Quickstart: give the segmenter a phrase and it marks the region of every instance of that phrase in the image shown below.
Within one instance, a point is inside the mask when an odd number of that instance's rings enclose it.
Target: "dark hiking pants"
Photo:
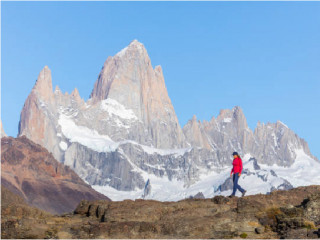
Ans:
[[[242,194],[245,190],[239,185],[238,186],[239,174],[240,173],[234,173],[233,176],[233,190],[232,195],[234,196],[236,192],[237,188]]]

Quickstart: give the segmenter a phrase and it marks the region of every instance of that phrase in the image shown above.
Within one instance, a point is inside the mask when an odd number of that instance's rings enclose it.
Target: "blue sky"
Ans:
[[[34,84],[40,70],[47,64],[51,70],[54,88],[57,84],[64,91],[71,92],[76,86],[82,97],[87,100],[105,60],[129,44],[133,39],[137,39],[145,45],[150,56],[153,66],[162,65],[168,91],[182,127],[194,114],[201,120],[207,120],[219,114],[220,109],[231,108],[237,105],[243,109],[251,129],[255,128],[258,121],[265,122],[282,121],[308,142],[312,153],[320,158],[319,138],[320,132],[319,113],[320,94],[320,2],[1,2],[1,109],[3,125],[7,135],[16,136],[21,109]]]

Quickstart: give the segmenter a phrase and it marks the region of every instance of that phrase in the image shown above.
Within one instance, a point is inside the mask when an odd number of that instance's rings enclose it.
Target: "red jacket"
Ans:
[[[233,163],[233,167],[231,171],[231,175],[233,173],[239,173],[241,174],[243,168],[242,163],[242,162],[241,158],[238,157],[234,159],[232,165]]]

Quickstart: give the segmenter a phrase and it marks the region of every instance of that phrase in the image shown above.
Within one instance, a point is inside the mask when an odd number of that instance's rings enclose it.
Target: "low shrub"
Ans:
[[[242,238],[247,238],[248,234],[247,233],[243,233],[239,236]]]

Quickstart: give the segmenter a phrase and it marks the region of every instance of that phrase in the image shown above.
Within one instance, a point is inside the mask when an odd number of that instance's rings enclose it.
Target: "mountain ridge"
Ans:
[[[218,178],[216,174],[231,166],[231,153],[237,151],[242,156],[249,155],[257,160],[259,164],[266,164],[266,168],[273,165],[282,167],[295,167],[295,162],[303,156],[306,162],[318,161],[311,153],[307,143],[281,122],[270,124],[258,124],[254,131],[249,128],[244,113],[238,105],[232,109],[222,109],[217,117],[212,117],[210,121],[197,121],[195,116],[181,128],[173,106],[167,92],[161,66],[153,68],[145,47],[137,41],[133,41],[125,48],[112,57],[108,57],[95,83],[89,99],[84,102],[76,88],[71,94],[63,94],[58,87],[51,93],[52,80],[47,67],[43,69],[36,84],[36,89],[42,89],[42,81],[50,87],[39,94],[33,90],[29,95],[21,114],[19,136],[24,135],[47,148],[57,160],[73,168],[79,176],[100,191],[106,192],[99,187],[110,187],[119,191],[134,191],[143,189],[146,182],[151,179],[152,190],[159,183],[158,190],[175,180],[182,189],[205,180],[206,176],[213,176],[214,185],[221,185],[225,179]],[[315,167],[320,169],[320,162]],[[172,189],[175,193],[180,191]]]

